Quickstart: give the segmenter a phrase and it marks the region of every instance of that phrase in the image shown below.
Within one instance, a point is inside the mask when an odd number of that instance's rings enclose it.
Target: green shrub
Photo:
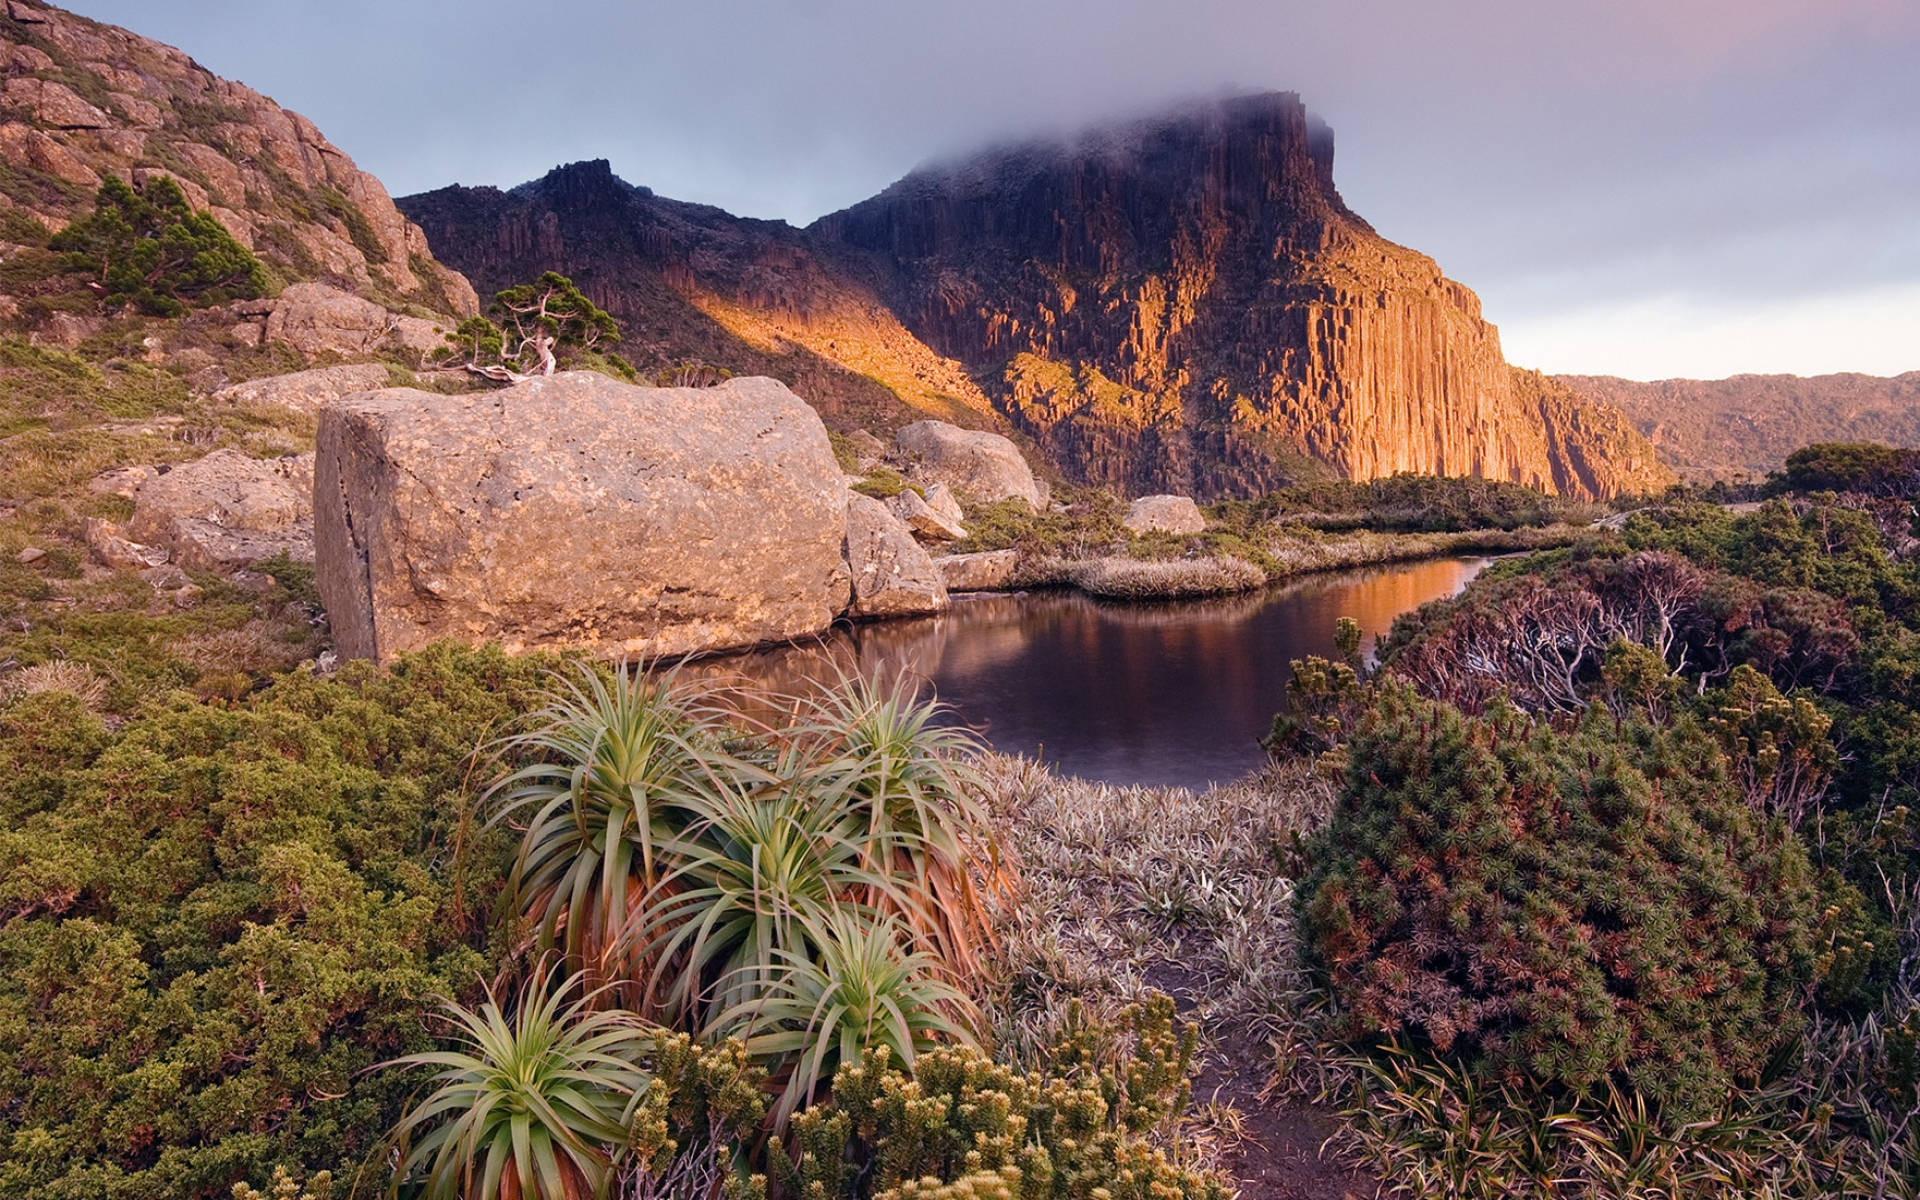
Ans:
[[[265,1180],[274,1167],[349,1169],[376,1153],[403,1106],[406,1081],[363,1071],[378,1061],[431,1046],[433,997],[467,993],[495,957],[490,920],[510,848],[471,819],[470,778],[485,771],[475,749],[533,703],[542,662],[439,647],[382,670],[356,663],[328,681],[294,673],[232,708],[205,707],[180,694],[151,698],[145,712],[111,731],[45,695],[15,704],[0,727],[0,758],[20,771],[8,796],[0,898],[0,1190],[22,1199],[224,1197],[235,1183]],[[35,800],[16,786],[58,772],[60,785]]]
[[[1756,1074],[1794,1027],[1814,972],[1819,908],[1803,848],[1779,825],[1759,822],[1742,801],[1716,746],[1696,731],[1615,722],[1597,714],[1564,732],[1496,703],[1476,719],[1392,683],[1381,688],[1351,741],[1343,798],[1308,858],[1316,863],[1300,892],[1303,918],[1314,961],[1339,1001],[1338,1032],[1351,1039],[1393,1035],[1513,1077],[1584,1091],[1616,1078],[1679,1114],[1697,1110]]]
[[[192,211],[179,185],[164,177],[155,177],[139,191],[110,176],[99,189],[95,210],[51,239],[50,248],[67,254],[73,266],[93,269],[107,307],[130,304],[144,312],[164,316],[178,315],[188,308],[261,295],[266,284],[262,265],[210,213]]]
[[[892,1066],[883,1051],[842,1067],[834,1080],[830,1102],[795,1116],[789,1137],[770,1148],[770,1178],[780,1200],[860,1200],[893,1192],[924,1195],[942,1180],[962,1185],[956,1194],[991,1195],[964,1186],[990,1172],[1020,1200],[1064,1200],[1097,1197],[1128,1200],[1224,1200],[1228,1194],[1220,1178],[1179,1166],[1151,1134],[1167,1135],[1190,1103],[1189,1071],[1198,1030],[1175,1026],[1172,1001],[1163,996],[1122,1014],[1124,1054],[1105,1060],[1087,1054],[1097,1036],[1057,1046],[1048,1071],[1024,1073],[967,1048],[943,1050],[922,1056],[911,1076]]]

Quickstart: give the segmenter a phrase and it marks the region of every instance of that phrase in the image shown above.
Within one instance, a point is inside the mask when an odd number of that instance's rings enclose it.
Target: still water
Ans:
[[[1334,622],[1344,615],[1360,621],[1369,648],[1400,613],[1460,591],[1487,563],[1476,559],[1432,561],[1332,574],[1233,597],[1155,604],[1104,602],[1067,590],[960,598],[941,616],[861,625],[838,631],[814,647],[774,649],[707,663],[706,667],[788,690],[850,668],[884,677],[905,674],[925,681],[964,723],[1001,751],[1040,757],[1064,773],[1105,781],[1197,787],[1241,776],[1264,760],[1258,744],[1283,700],[1291,660],[1313,654],[1332,656]]]

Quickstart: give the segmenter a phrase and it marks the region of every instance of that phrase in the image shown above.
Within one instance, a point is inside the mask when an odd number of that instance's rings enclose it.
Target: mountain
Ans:
[[[665,199],[616,179],[604,159],[565,166],[511,191],[456,186],[400,199],[401,209],[424,229],[430,244],[489,294],[556,268],[621,323],[621,354],[651,371],[671,372],[706,365],[782,379],[839,426],[892,426],[927,415],[979,426],[996,421],[989,400],[960,366],[932,352],[897,320],[873,290],[842,269],[812,238],[784,223],[739,219],[716,208]]]
[[[401,215],[381,183],[325,138],[312,122],[243,85],[216,77],[180,50],[31,0],[0,0],[0,217],[7,242],[33,238],[35,228],[57,229],[93,209],[95,192],[108,174],[135,183],[160,175],[176,180],[196,208],[206,209],[287,282],[326,282],[394,307],[461,313],[475,311],[475,295],[463,277],[435,262],[422,232]]]
[[[1374,478],[1401,471],[1485,476],[1586,498],[1662,486],[1669,478],[1635,431],[1569,392],[1546,393],[1510,369],[1472,291],[1444,277],[1430,258],[1384,240],[1346,206],[1332,182],[1333,138],[1293,94],[1269,93],[1198,105],[1068,138],[1027,143],[916,171],[873,198],[800,229],[661,198],[615,179],[605,163],[574,164],[514,190],[454,187],[399,200],[439,257],[491,290],[549,268],[565,272],[624,322],[630,352],[651,369],[690,359],[782,377],[838,423],[896,424],[934,412],[974,425],[1009,425],[1029,438],[1065,477],[1140,491],[1242,494],[1314,477]]]
[[[1605,376],[1557,376],[1559,381],[1583,397],[1618,409],[1654,444],[1662,460],[1690,480],[1706,481],[1763,475],[1780,467],[1790,452],[1809,443],[1825,441],[1876,441],[1902,446],[1920,446],[1920,370],[1889,378],[1850,373],[1805,377],[1790,375],[1741,375],[1709,381],[1686,379],[1640,382]]]

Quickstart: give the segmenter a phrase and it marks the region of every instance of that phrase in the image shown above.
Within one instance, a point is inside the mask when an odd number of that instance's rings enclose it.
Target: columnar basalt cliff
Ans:
[[[871,199],[800,230],[663,199],[615,180],[605,163],[577,164],[510,192],[453,187],[399,201],[442,257],[490,289],[551,267],[571,274],[624,324],[643,365],[670,368],[684,359],[779,376],[822,408],[830,423],[896,425],[930,414],[971,425],[1007,424],[1031,438],[1062,475],[1138,493],[1244,494],[1319,475],[1366,479],[1402,471],[1485,475],[1585,497],[1646,489],[1667,480],[1632,429],[1558,393],[1549,404],[1512,373],[1472,291],[1444,277],[1431,259],[1382,239],[1344,204],[1332,181],[1333,137],[1292,94],[1265,94],[1200,105],[1071,139],[1022,145],[915,172]]]
[[[1304,458],[1358,480],[1404,471],[1491,476],[1578,495],[1608,494],[1649,483],[1636,461],[1619,470],[1585,441],[1585,428],[1548,426],[1550,413],[1515,388],[1494,330],[1470,290],[1442,276],[1432,259],[1386,241],[1345,205],[1332,181],[1333,137],[1292,94],[1263,94],[1203,105],[1066,141],[1032,144],[914,173],[872,199],[819,221],[811,231],[864,257],[907,327],[984,378],[1005,413],[1072,473],[1135,491],[1162,489],[1213,495],[1266,489],[1300,476]]]

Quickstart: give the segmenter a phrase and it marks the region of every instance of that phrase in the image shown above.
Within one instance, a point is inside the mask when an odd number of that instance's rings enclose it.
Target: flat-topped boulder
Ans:
[[[1195,535],[1206,531],[1206,520],[1193,499],[1187,496],[1162,494],[1141,497],[1131,502],[1122,524],[1135,534],[1164,533],[1185,536]]]
[[[1037,511],[1045,508],[1045,492],[1036,480],[1028,463],[1010,439],[990,432],[963,429],[943,421],[924,420],[902,427],[896,435],[896,447],[907,463],[907,474],[918,483],[944,484],[975,503],[1019,498]]]
[[[590,372],[567,372],[494,391],[450,396],[396,388],[339,400],[320,409],[315,484],[317,582],[341,655],[385,660],[440,638],[500,642],[511,650],[551,647],[644,658],[748,646],[821,632],[848,603],[846,492],[823,425],[812,409],[776,380],[740,377],[713,388],[662,389],[631,386]]]

